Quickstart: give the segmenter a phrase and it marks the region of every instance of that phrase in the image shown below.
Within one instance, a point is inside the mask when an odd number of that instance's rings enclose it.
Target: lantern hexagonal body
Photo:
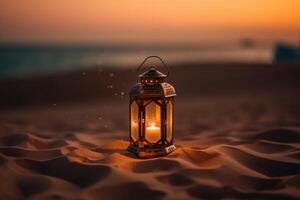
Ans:
[[[173,135],[174,126],[173,128],[174,118],[174,96],[176,96],[174,87],[168,83],[164,82],[166,75],[153,68],[140,75],[141,82],[134,85],[130,92],[130,144],[127,150],[142,158],[150,158],[165,155],[175,150],[173,142],[174,133]]]

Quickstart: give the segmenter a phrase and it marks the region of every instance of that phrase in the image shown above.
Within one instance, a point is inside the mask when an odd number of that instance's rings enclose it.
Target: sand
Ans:
[[[86,99],[78,102],[60,101],[44,101],[38,104],[15,105],[11,103],[2,104],[3,109],[0,114],[0,199],[107,199],[111,200],[122,199],[300,199],[300,99],[296,92],[299,87],[293,81],[293,87],[286,87],[275,90],[236,92],[237,90],[212,89],[202,95],[199,90],[202,84],[193,87],[198,92],[194,96],[183,92],[177,98],[175,104],[175,143],[177,150],[164,157],[149,159],[139,159],[127,151],[128,141],[128,100],[126,95],[115,95],[109,99],[94,98],[87,102]],[[172,77],[177,80],[176,85],[180,85],[180,77]],[[186,87],[196,83],[186,82]],[[281,85],[290,85],[284,81]]]

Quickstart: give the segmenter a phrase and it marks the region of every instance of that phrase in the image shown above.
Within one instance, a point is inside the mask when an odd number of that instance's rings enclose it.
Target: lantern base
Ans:
[[[134,153],[137,157],[142,158],[152,158],[166,155],[172,152],[176,149],[175,145],[171,145],[166,147],[142,147],[142,148],[137,146],[131,145],[129,145],[127,149],[129,152]]]

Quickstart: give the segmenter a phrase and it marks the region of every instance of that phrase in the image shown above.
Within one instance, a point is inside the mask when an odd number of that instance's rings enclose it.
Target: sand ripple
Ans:
[[[91,145],[94,136],[99,140],[99,135],[86,135],[82,144],[80,137],[62,136],[58,138],[44,138],[29,134],[21,134],[5,135],[0,138],[0,179],[7,182],[0,190],[3,196],[12,199],[96,199],[185,199],[193,198],[208,199],[239,199],[299,199],[300,170],[299,151],[300,134],[297,130],[279,129],[272,129],[262,132],[258,132],[250,137],[242,137],[234,143],[225,143],[220,140],[213,139],[209,146],[202,147],[197,145],[189,147],[180,147],[173,153],[165,157],[139,160],[125,150],[129,142],[121,140],[115,140],[99,146]],[[15,192],[7,192],[8,189]]]

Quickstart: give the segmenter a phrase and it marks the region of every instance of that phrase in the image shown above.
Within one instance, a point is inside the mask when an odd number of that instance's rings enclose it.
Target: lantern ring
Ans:
[[[162,59],[161,57],[157,56],[149,56],[144,59],[144,60],[137,69],[136,72],[137,74],[139,72],[142,67],[146,62],[148,59],[152,58],[156,58],[161,61],[161,62],[165,68],[167,72],[167,77],[169,74],[169,68],[168,67]]]

